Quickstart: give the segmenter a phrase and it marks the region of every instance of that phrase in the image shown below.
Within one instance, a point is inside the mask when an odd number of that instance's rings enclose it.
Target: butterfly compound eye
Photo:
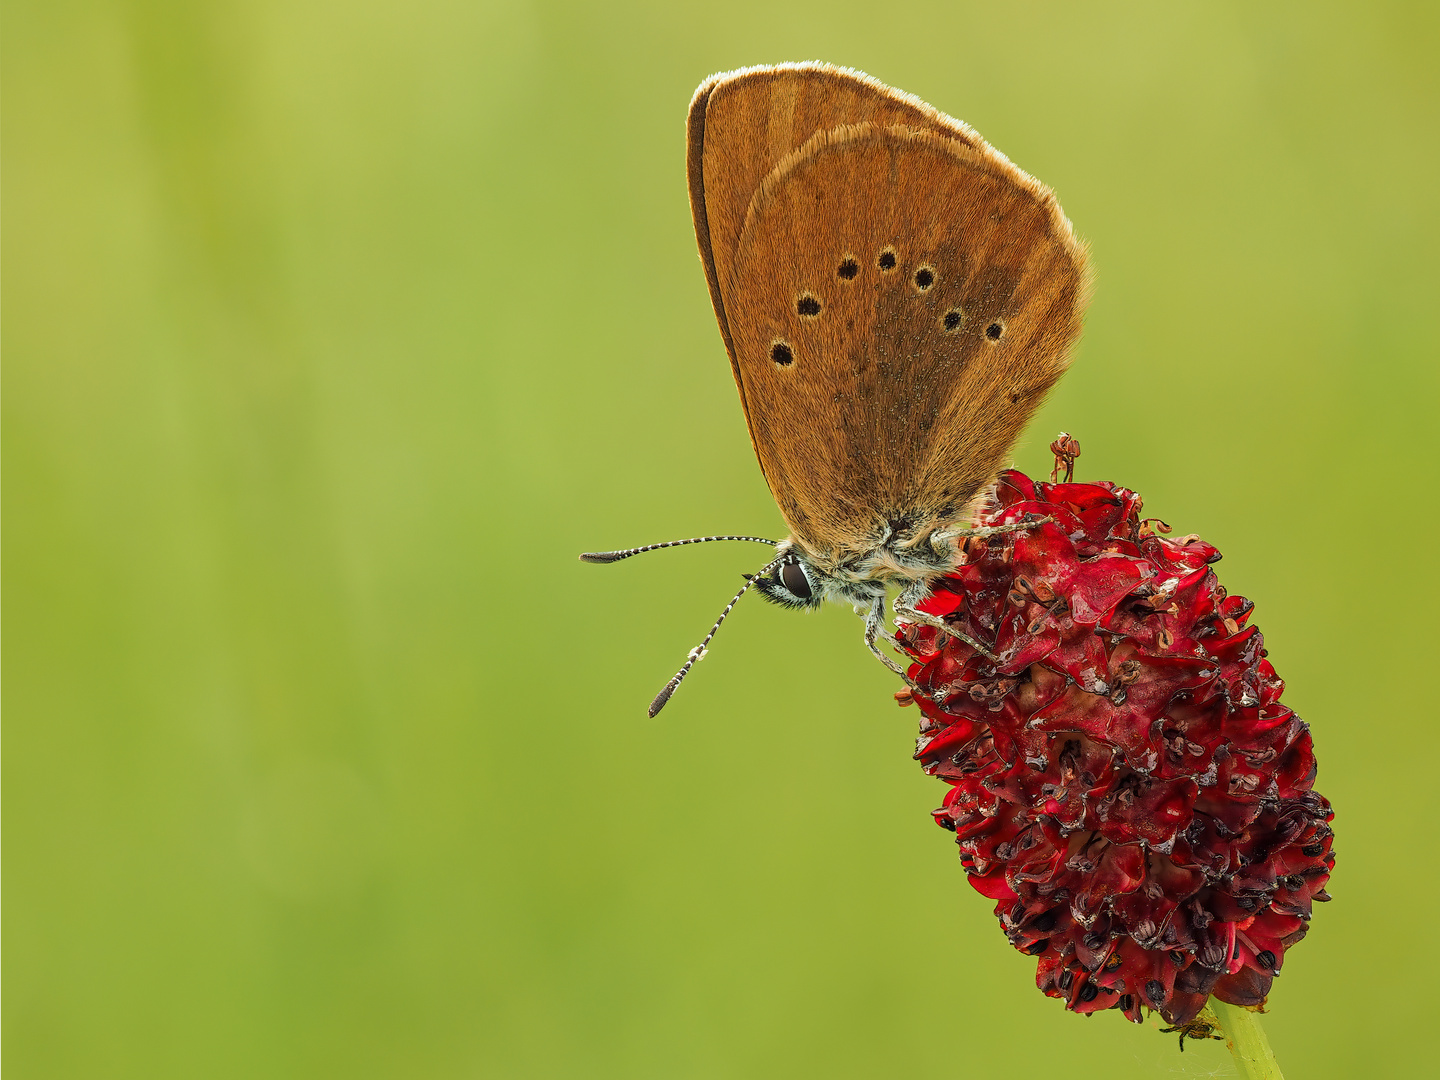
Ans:
[[[796,562],[787,562],[780,567],[779,574],[780,581],[792,594],[801,599],[810,599],[814,593],[804,569]]]

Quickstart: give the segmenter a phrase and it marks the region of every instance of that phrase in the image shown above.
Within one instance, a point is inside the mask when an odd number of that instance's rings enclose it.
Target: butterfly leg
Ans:
[[[883,594],[875,599],[868,611],[856,611],[862,614],[864,621],[864,638],[866,646],[882,663],[894,673],[902,678],[913,691],[918,686],[910,679],[906,670],[879,649],[877,640],[882,638],[888,642],[899,647],[894,638],[885,631],[885,598]]]
[[[946,530],[942,533],[935,534],[936,537],[945,539],[954,538],[986,537],[1031,529],[1052,521],[1051,517],[1029,517],[1024,520],[997,526],[970,527]]]
[[[1000,658],[984,645],[941,619],[917,609],[915,605],[926,597],[928,590],[923,581],[915,581],[905,587],[894,602],[894,612],[897,618],[933,627],[962,641],[993,662],[1000,662]]]

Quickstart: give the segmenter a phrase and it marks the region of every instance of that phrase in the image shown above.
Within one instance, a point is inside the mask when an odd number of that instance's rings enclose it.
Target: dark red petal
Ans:
[[[1005,880],[1003,867],[996,869],[985,875],[972,874],[968,876],[969,883],[983,895],[992,899],[1003,900],[1013,900],[1018,899],[1017,895],[1008,885]]]

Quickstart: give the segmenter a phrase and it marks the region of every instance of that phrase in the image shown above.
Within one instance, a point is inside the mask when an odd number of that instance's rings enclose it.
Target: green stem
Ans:
[[[1284,1080],[1259,1020],[1259,1014],[1253,1010],[1233,1005],[1211,998],[1208,1005],[1217,1018],[1240,1075],[1248,1080]]]

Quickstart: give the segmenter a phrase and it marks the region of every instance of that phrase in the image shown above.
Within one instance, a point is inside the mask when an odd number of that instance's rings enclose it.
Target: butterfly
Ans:
[[[748,540],[774,545],[775,557],[748,581],[648,709],[654,717],[705,651],[725,618],[750,587],[784,607],[813,608],[828,600],[850,603],[864,619],[864,644],[902,679],[906,671],[881,650],[888,587],[895,587],[894,616],[964,635],[916,608],[935,580],[960,565],[962,539],[1034,526],[967,527],[1025,424],[1069,363],[1088,295],[1087,253],[1050,189],[1016,167],[967,125],[862,73],[819,62],[745,68],[711,77],[698,88],[688,112],[687,164],[690,201],[704,271],[759,465],[791,533],[786,539],[717,535],[581,556],[587,562],[613,562],[655,549],[716,540]]]

